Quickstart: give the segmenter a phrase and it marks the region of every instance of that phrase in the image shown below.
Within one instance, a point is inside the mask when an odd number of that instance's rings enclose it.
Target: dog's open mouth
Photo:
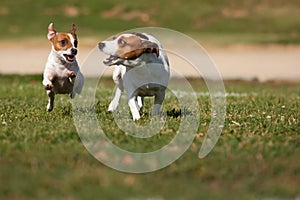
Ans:
[[[103,62],[105,65],[109,66],[115,64],[117,59],[120,58],[118,56],[110,55],[110,56],[106,58]]]
[[[65,57],[67,61],[72,62],[75,60],[75,55],[71,54],[72,55],[64,54]]]

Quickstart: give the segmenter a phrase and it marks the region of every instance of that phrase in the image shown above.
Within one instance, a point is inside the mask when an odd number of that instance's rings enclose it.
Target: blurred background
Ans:
[[[1,19],[0,30],[0,34],[1,38],[23,37],[37,37],[43,35],[49,23],[53,22],[63,30],[70,28],[70,23],[76,23],[80,28],[80,36],[96,36],[118,32],[134,28],[148,26],[155,26],[173,29],[193,36],[198,34],[213,38],[216,37],[217,42],[226,43],[239,42],[272,43],[290,44],[300,42],[299,31],[300,33],[300,1],[296,0],[252,0],[248,1],[230,0],[191,0],[187,2],[183,0],[154,0],[150,1],[142,0],[137,1],[105,0],[88,0],[90,1],[70,0],[63,1],[57,0],[26,0],[20,1],[2,0],[0,4],[0,15]]]
[[[296,59],[300,54],[300,11],[300,0],[251,0],[247,1],[233,0],[192,0],[188,1],[178,0],[127,1],[115,0],[106,1],[102,0],[92,0],[88,1],[72,0],[61,1],[57,0],[25,0],[19,1],[1,0],[0,5],[0,73],[20,73],[29,74],[42,72],[49,50],[49,43],[46,38],[47,26],[53,21],[58,31],[66,31],[70,29],[72,23],[77,23],[81,52],[79,61],[83,61],[91,48],[95,46],[97,42],[119,32],[138,27],[160,27],[172,29],[186,34],[199,42],[206,49],[219,68],[224,78],[240,78],[260,80],[279,79],[288,79],[296,80],[300,79],[300,67]]]
[[[95,199],[96,194],[102,199],[147,200],[182,199],[242,199],[300,199],[299,128],[300,86],[300,0],[130,0],[0,0],[0,124],[0,195],[0,199]],[[72,22],[78,26],[79,49],[78,60],[81,67],[99,41],[103,40],[119,32],[141,27],[163,27],[184,33],[201,44],[217,66],[223,78],[231,80],[224,82],[226,89],[226,117],[224,131],[212,154],[203,160],[197,159],[198,150],[215,113],[210,113],[211,99],[203,82],[190,80],[196,91],[201,93],[198,97],[201,114],[199,130],[195,136],[195,141],[182,158],[167,168],[154,173],[137,175],[118,172],[102,165],[86,152],[79,140],[74,124],[72,108],[67,95],[62,95],[56,99],[57,107],[51,114],[45,112],[46,98],[41,82],[43,70],[50,50],[50,43],[46,38],[48,24],[53,22],[57,30],[63,32],[71,30]],[[131,138],[114,124],[112,116],[105,112],[112,93],[113,82],[110,76],[97,93],[97,103],[95,107],[99,115],[98,119],[104,127],[112,141],[128,149],[145,146],[145,150],[151,150],[165,142],[169,142],[181,119],[177,117],[181,110],[173,96],[168,100],[166,110],[170,109],[171,114],[161,134],[145,143]],[[191,69],[170,56],[172,67],[181,65],[184,70]],[[185,47],[188,53],[195,54],[190,47]],[[124,163],[132,162],[130,158],[124,157]],[[145,120],[139,125],[147,125],[149,121]],[[241,79],[250,81],[230,81],[233,79]],[[191,70],[187,75],[194,76]],[[101,64],[100,57],[96,64]]]

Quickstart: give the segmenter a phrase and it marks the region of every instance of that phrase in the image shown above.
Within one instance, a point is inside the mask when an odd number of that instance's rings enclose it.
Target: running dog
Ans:
[[[76,26],[74,23],[71,31],[67,33],[65,32],[57,32],[52,22],[48,27],[48,32],[47,36],[48,40],[52,43],[52,47],[44,70],[42,83],[44,87],[49,98],[47,106],[47,111],[52,111],[54,107],[54,100],[56,94],[69,94],[71,98],[74,98],[76,93],[80,94],[82,90],[84,82],[84,78],[79,68],[78,64],[76,60],[78,40],[76,34]]]
[[[108,111],[111,112],[115,111],[119,103],[119,101],[123,91],[125,90],[128,98],[128,104],[132,114],[133,120],[139,120],[141,116],[139,112],[143,104],[143,97],[149,96],[153,96],[155,97],[154,101],[153,114],[156,115],[160,113],[161,106],[165,97],[165,91],[167,87],[170,75],[169,63],[168,58],[159,41],[154,37],[145,33],[125,33],[115,36],[110,40],[103,41],[98,44],[98,49],[109,56],[102,62],[108,66],[114,66],[113,79],[117,87],[114,97],[109,106]]]

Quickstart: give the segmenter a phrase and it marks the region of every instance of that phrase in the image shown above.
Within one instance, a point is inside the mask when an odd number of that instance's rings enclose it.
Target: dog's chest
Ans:
[[[61,65],[56,64],[54,67],[55,73],[56,74],[52,82],[54,86],[53,91],[54,89],[54,92],[62,94],[68,94],[72,92],[73,90],[73,82],[72,84],[71,79],[69,76],[69,72],[71,71],[75,72],[76,75],[77,73],[79,68],[75,65],[71,65],[67,66]]]
[[[54,89],[54,92],[62,94],[68,94],[72,92],[73,90],[73,84],[71,82],[69,77],[65,77],[64,75],[64,77],[56,76],[52,82],[54,86],[53,91]]]

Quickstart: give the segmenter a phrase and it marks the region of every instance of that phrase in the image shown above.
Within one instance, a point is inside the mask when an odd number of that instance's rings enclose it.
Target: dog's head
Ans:
[[[139,60],[142,55],[149,54],[155,54],[156,57],[159,57],[159,46],[154,42],[150,41],[146,35],[139,33],[126,33],[124,34],[116,35],[111,40],[103,41],[98,44],[98,48],[104,53],[110,56],[103,61],[104,64],[109,66],[113,65],[118,64],[130,65],[130,63],[135,63],[135,64],[139,63]]]
[[[71,63],[75,61],[75,57],[77,54],[77,48],[78,42],[76,34],[76,25],[74,24],[72,25],[72,29],[71,31],[67,33],[61,32],[57,32],[52,22],[48,27],[48,32],[47,37],[52,43],[53,49],[57,54],[60,58],[69,63]]]

